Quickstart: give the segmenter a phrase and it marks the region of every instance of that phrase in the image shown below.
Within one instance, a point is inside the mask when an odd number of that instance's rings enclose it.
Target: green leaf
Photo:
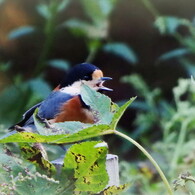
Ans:
[[[194,177],[188,172],[180,174],[178,178],[173,182],[173,187],[175,191],[179,189],[177,188],[185,187],[187,182],[193,182],[195,185],[195,177]]]
[[[122,184],[124,185],[115,186],[111,186],[107,188],[102,192],[99,194],[108,195],[121,194],[121,193],[126,191],[130,186],[132,184]]]
[[[68,61],[57,59],[52,59],[54,60],[49,60],[48,63],[49,66],[63,70],[67,71],[69,69],[70,65]]]
[[[86,38],[86,37],[91,38],[98,40],[99,39],[107,36],[107,24],[105,23],[101,23],[101,25],[94,25],[83,21],[78,19],[70,19],[62,24],[62,26],[67,27],[74,35],[78,36],[82,36]]]
[[[28,35],[34,32],[35,32],[35,27],[31,26],[24,26],[20,27],[11,31],[8,35],[8,39],[12,40],[15,39],[20,38],[20,37]]]
[[[12,174],[14,177],[17,176],[18,172],[21,172],[23,169],[21,165],[22,164],[26,166],[27,168],[28,166],[26,162],[26,164],[24,163],[25,164],[23,164],[22,160],[16,157],[11,155],[7,155],[4,150],[1,150],[0,153],[0,181],[6,181],[8,178],[8,181],[11,179],[7,177],[10,177],[7,175],[11,174],[10,175]],[[8,173],[8,174],[4,173],[5,177],[6,178],[1,177],[2,175],[3,170],[10,170],[6,172]],[[2,145],[1,146],[2,148]]]
[[[49,177],[47,175],[43,175],[38,172],[37,172],[33,174],[29,172],[25,173],[27,174],[21,174],[15,179],[19,179],[16,182],[16,186],[14,191],[15,193],[13,194],[18,194],[25,195],[23,194],[34,195],[40,195],[40,194],[44,195],[53,194],[53,195],[62,194],[61,189],[59,189],[59,181]],[[68,181],[63,181],[66,182]]]
[[[27,143],[20,143],[20,147],[22,152],[23,157],[29,161],[33,164],[34,164],[40,169],[38,170],[44,171],[42,170],[46,171],[47,175],[52,175],[50,174],[55,173],[56,170],[53,164],[49,162],[48,157],[47,159],[47,154],[43,147],[40,143],[38,143],[31,145]]]
[[[100,23],[105,21],[111,13],[114,8],[115,5],[117,1],[115,0],[89,0],[91,1],[85,0],[81,0],[81,2],[85,10],[85,12],[91,19],[94,23]]]
[[[111,129],[115,130],[118,123],[118,122],[124,113],[125,111],[136,98],[137,97],[134,97],[132,98],[128,101],[115,112],[113,117],[112,120],[110,127],[111,125]]]
[[[36,96],[40,96],[37,98],[43,99],[47,97],[51,92],[51,87],[42,79],[37,78],[39,79],[34,79],[30,80],[26,83],[29,87],[32,92],[35,93],[32,95]]]
[[[9,86],[6,87],[4,91],[1,92],[0,97],[0,102],[4,102],[5,103],[1,104],[0,115],[0,123],[4,124],[8,123],[9,125],[16,122],[16,121],[21,120],[20,116],[30,107],[41,101],[48,96],[48,95],[51,91],[51,89],[47,83],[41,79],[31,79],[33,80],[25,81],[20,81],[18,82],[20,83]]]
[[[174,98],[178,109],[178,113],[180,111],[185,113],[185,112],[189,114],[192,109],[193,111],[193,106],[192,106],[195,102],[194,94],[195,92],[194,84],[192,83],[190,79],[179,79],[178,82],[178,86],[174,87],[173,90]],[[182,99],[182,96],[186,95],[184,94],[188,94],[188,100]]]
[[[58,2],[53,1],[49,2],[46,4],[47,3],[42,3],[37,6],[37,10],[40,15],[47,20],[51,19],[53,17],[59,12],[60,12],[65,9],[68,5],[70,1],[68,0],[60,0],[62,1]]]
[[[27,85],[23,84],[19,85],[15,85],[17,86],[11,85],[13,86],[7,86],[1,93],[0,98],[0,102],[3,102],[3,104],[1,104],[0,115],[0,123],[3,124],[8,124],[13,123],[16,121],[14,120],[19,120],[17,117],[22,115],[23,111],[24,113],[26,109],[24,105],[31,94],[29,89],[28,89]]]
[[[71,0],[62,0],[61,3],[58,4],[58,10],[59,12],[64,10],[68,5],[70,1]]]
[[[33,114],[34,126],[35,124],[36,130],[37,130],[39,134],[44,135],[51,135],[50,133],[50,129],[46,127],[46,124],[44,123],[43,122],[39,116],[38,115],[38,110],[39,110],[37,107]]]
[[[9,70],[10,70],[10,69],[12,65],[12,63],[10,62],[5,62],[7,63],[0,62],[0,71],[5,72]]]
[[[78,192],[85,192],[96,193],[100,191],[105,188],[108,183],[108,175],[106,169],[106,163],[105,165],[107,150],[108,150],[107,145],[105,142],[100,142],[95,141],[91,142],[84,142],[79,144],[75,144],[68,150],[64,160],[64,166],[63,170],[66,171],[72,171],[74,175],[75,183],[75,191]]]
[[[180,49],[176,49],[168,52],[160,56],[158,60],[161,61],[170,60],[168,59],[176,58],[180,58],[187,54],[191,53],[190,52],[188,49],[184,48],[178,48]]]
[[[150,89],[148,87],[146,83],[140,75],[136,74],[130,74],[132,75],[127,75],[122,77],[121,80],[121,82],[126,83],[133,85],[133,87],[137,90],[140,95],[144,97],[148,94],[150,93]]]
[[[0,143],[19,142],[23,142],[56,143],[61,144],[61,143],[65,144],[74,143],[83,140],[107,134],[111,134],[115,128],[119,120],[126,109],[133,101],[136,98],[132,98],[120,108],[115,104],[111,102],[110,98],[104,95],[93,90],[86,86],[85,85],[82,89],[81,95],[84,102],[89,105],[93,112],[96,119],[96,124],[85,124],[78,122],[71,122],[57,123],[49,126],[41,120],[37,115],[38,109],[36,111],[34,115],[34,120],[37,130],[40,134],[33,133],[29,132],[11,132],[0,138]]]
[[[190,77],[192,75],[194,75],[195,69],[195,63],[193,61],[186,58],[182,58],[181,57],[180,62],[185,69],[189,76]]]
[[[155,26],[157,27],[161,34],[165,34],[172,35],[176,33],[178,28],[180,25],[184,25],[188,26],[189,25],[189,21],[188,20],[175,17],[169,17],[165,16],[167,17],[158,17],[155,22]]]
[[[87,105],[93,110],[95,119],[96,119],[96,123],[106,124],[110,124],[110,123],[112,119],[113,114],[111,111],[112,107],[111,106],[111,100],[109,97],[102,94],[93,90],[89,87],[85,85],[84,84],[81,90],[81,95],[82,99],[85,103]]]
[[[81,20],[77,19],[69,19],[69,20],[63,23],[62,26],[66,27],[71,30],[71,32],[77,36],[87,36],[87,37],[89,36],[90,38],[90,33],[91,35],[90,31],[93,31],[91,30],[95,28],[90,24]]]
[[[37,10],[40,15],[46,19],[49,19],[51,16],[50,9],[49,11],[49,6],[45,4],[40,4],[37,6]]]
[[[87,31],[91,25],[88,23],[78,19],[70,19],[68,20],[61,25],[64,26],[74,30],[81,34],[87,34]]]
[[[122,58],[128,62],[133,64],[137,63],[138,60],[136,55],[132,49],[127,45],[123,43],[109,43],[104,46],[103,50],[107,52],[112,53]]]
[[[10,152],[8,148],[3,148],[1,143],[0,148],[0,194],[19,194],[38,195],[43,194],[41,195],[51,194],[55,195],[60,194],[64,195],[69,194],[73,194],[73,189],[71,192],[69,187],[71,184],[72,186],[74,181],[70,181],[65,178],[63,178],[63,182],[62,182],[47,175],[40,173],[43,171],[38,172],[36,171],[36,167],[31,163],[25,160],[20,155],[20,159],[18,158]],[[34,159],[33,155],[36,152],[31,148],[32,149],[24,147],[28,150],[28,157],[32,156]],[[33,153],[32,155],[29,153]],[[42,157],[44,156],[40,156],[40,158]],[[37,155],[39,154],[38,152]]]
[[[68,121],[61,123],[55,123],[51,126],[50,124],[50,129],[38,116],[38,109],[36,109],[33,115],[34,122],[37,130],[39,134],[44,135],[55,135],[64,134],[68,135],[73,134],[79,132],[79,131],[89,127],[93,126],[93,124],[90,124],[82,123],[78,121]]]
[[[53,124],[54,128],[58,130],[58,132],[56,133],[62,134],[62,132],[65,134],[72,134],[77,132],[86,128],[92,127],[95,124],[90,124],[84,123],[77,121],[67,121],[64,123],[57,123]]]
[[[70,134],[50,135],[47,136],[29,132],[25,132],[9,133],[4,136],[0,138],[0,143],[22,142],[29,142],[35,143],[33,142],[44,143],[49,143],[64,144],[68,144],[73,143],[87,139],[103,135],[113,133],[108,130],[110,130],[110,126],[108,125],[94,125],[94,126],[81,130],[76,133]]]
[[[0,0],[0,4],[4,3],[5,0]]]

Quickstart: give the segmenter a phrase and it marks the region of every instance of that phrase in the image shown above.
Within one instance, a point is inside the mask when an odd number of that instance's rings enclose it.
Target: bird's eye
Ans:
[[[83,80],[90,80],[90,76],[87,76],[87,75],[83,77]]]

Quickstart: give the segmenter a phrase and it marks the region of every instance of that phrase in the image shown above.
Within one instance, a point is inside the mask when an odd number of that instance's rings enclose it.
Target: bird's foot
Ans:
[[[14,125],[16,126],[14,127],[17,132],[22,132],[26,131],[26,129],[18,125]]]
[[[42,122],[44,123],[46,128],[54,128],[52,126],[47,119],[44,119]]]
[[[44,124],[46,128],[52,128],[52,127],[48,120],[44,118],[42,118],[38,115],[36,116],[40,122]]]

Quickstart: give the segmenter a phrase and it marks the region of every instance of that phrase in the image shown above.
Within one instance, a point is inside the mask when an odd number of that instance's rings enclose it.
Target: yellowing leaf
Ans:
[[[108,175],[106,171],[106,164],[105,166],[107,150],[107,144],[104,142],[91,141],[93,142],[84,142],[79,144],[75,144],[68,150],[64,160],[64,171],[72,171],[74,175],[75,183],[75,191],[90,192],[96,193],[104,189],[108,182]]]
[[[130,184],[122,184],[124,185],[116,186],[111,186],[106,189],[102,192],[99,194],[104,195],[109,195],[120,194],[120,193],[125,191],[129,188]]]
[[[6,136],[2,136],[4,137],[0,138],[0,143],[20,142],[30,142],[35,143],[33,142],[45,143],[49,143],[68,144],[73,143],[87,139],[94,137],[100,136],[106,134],[107,130],[111,129],[110,128],[109,125],[94,125],[94,126],[87,128],[84,129],[72,134],[47,135],[42,135],[34,133],[28,132],[18,132],[10,134],[10,133]],[[110,131],[107,132],[110,133]]]
[[[32,146],[28,143],[21,143],[20,146],[23,156],[26,159],[37,166],[40,170],[43,170],[47,172],[47,174],[51,175],[52,172],[55,172],[55,168],[53,164],[47,159],[47,155],[46,152],[43,147],[40,143],[33,144]]]

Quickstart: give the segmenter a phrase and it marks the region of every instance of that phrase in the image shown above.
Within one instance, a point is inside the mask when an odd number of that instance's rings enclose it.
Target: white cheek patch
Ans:
[[[97,83],[100,81],[96,80],[92,80],[88,81],[80,80],[81,81],[77,81],[75,82],[71,85],[60,89],[61,92],[69,94],[73,96],[77,95],[81,93],[81,88],[83,84],[84,84],[97,91],[100,87],[97,86]]]
[[[71,85],[60,89],[61,92],[69,94],[73,96],[75,96],[81,93],[81,89],[82,83],[81,81],[78,81],[76,82]]]
[[[82,81],[82,83],[97,91],[99,88],[97,85],[98,81],[99,80],[92,80],[88,81]]]

